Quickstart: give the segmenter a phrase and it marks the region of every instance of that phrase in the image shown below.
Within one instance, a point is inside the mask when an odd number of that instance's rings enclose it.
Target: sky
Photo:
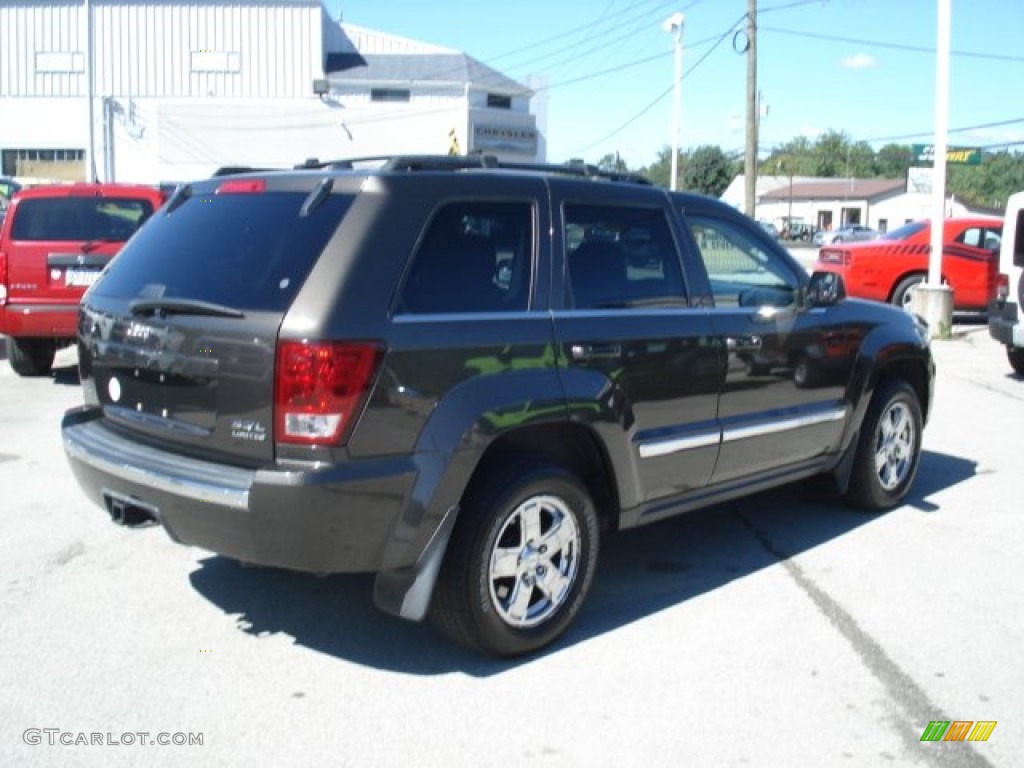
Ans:
[[[679,147],[685,151],[708,143],[741,155],[745,140],[746,90],[745,23],[747,0],[519,0],[512,2],[437,0],[324,0],[330,15],[346,22],[462,51],[521,83],[538,76],[546,82],[548,161],[561,162],[577,157],[592,162],[617,151],[633,169],[650,164],[672,141],[674,38],[661,24],[676,11],[684,13]],[[877,148],[886,143],[931,143],[934,139],[938,0],[758,0],[757,48],[761,154],[800,135],[812,139],[830,129]],[[948,141],[951,146],[1003,146],[1024,151],[1024,105],[1020,84],[1024,79],[1024,49],[1018,44],[1024,24],[1024,0],[952,0]]]

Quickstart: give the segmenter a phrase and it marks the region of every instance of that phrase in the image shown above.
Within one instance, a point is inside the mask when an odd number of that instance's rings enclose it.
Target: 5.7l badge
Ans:
[[[254,442],[264,442],[267,436],[265,427],[257,421],[236,419],[231,422],[231,435],[233,439]]]

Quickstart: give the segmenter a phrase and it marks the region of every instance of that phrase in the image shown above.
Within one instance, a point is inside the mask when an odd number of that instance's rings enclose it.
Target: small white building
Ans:
[[[930,218],[933,204],[930,185],[921,185],[921,173],[912,173],[909,179],[816,178],[812,177],[758,176],[755,207],[756,218],[775,222],[781,230],[784,221],[792,218],[820,230],[829,230],[845,224],[862,224],[884,232],[912,221]],[[951,198],[947,201],[946,212],[948,216],[963,216],[975,214],[991,214],[990,210],[966,205]],[[744,180],[740,174],[722,196],[723,200],[742,208]]]
[[[492,154],[502,159],[532,162],[544,160],[545,149],[531,105],[533,91],[463,53],[382,33],[347,23],[341,26],[353,49],[337,57],[346,64],[328,76],[328,91],[322,98],[335,112],[356,154],[364,156],[400,153],[456,154]]]
[[[173,182],[206,175],[223,166],[289,167],[311,156],[325,159],[382,154],[493,151],[503,156],[532,161],[543,157],[543,141],[530,108],[531,91],[463,54],[359,28],[350,29],[330,20],[319,0],[5,0],[0,6],[0,175],[17,177],[116,180],[148,183]]]

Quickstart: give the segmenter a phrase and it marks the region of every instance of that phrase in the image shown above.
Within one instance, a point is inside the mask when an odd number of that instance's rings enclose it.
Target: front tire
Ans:
[[[597,561],[599,536],[596,512],[587,490],[573,475],[558,467],[538,467],[518,472],[491,473],[482,477],[466,494],[432,601],[430,615],[441,631],[464,646],[496,656],[513,657],[535,652],[556,640],[571,623],[588,593]]]
[[[28,377],[45,376],[51,372],[56,352],[56,344],[52,339],[44,338],[22,338],[8,337],[8,344],[9,361],[12,368],[19,376]]]
[[[918,395],[906,381],[896,379],[882,382],[876,390],[868,409],[859,438],[847,497],[853,505],[869,510],[883,510],[897,506],[905,497],[913,483],[920,462],[922,427],[922,413]]]

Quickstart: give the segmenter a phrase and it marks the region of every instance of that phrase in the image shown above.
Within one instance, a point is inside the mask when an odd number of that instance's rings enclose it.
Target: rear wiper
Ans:
[[[103,244],[114,242],[122,242],[122,238],[108,237],[103,237],[99,238],[93,238],[83,243],[80,247],[82,253],[88,253],[94,250]]]
[[[245,316],[243,312],[231,307],[199,300],[180,298],[158,298],[154,299],[137,299],[132,301],[129,306],[132,315],[155,314],[161,315],[172,314],[186,314],[241,318]]]

